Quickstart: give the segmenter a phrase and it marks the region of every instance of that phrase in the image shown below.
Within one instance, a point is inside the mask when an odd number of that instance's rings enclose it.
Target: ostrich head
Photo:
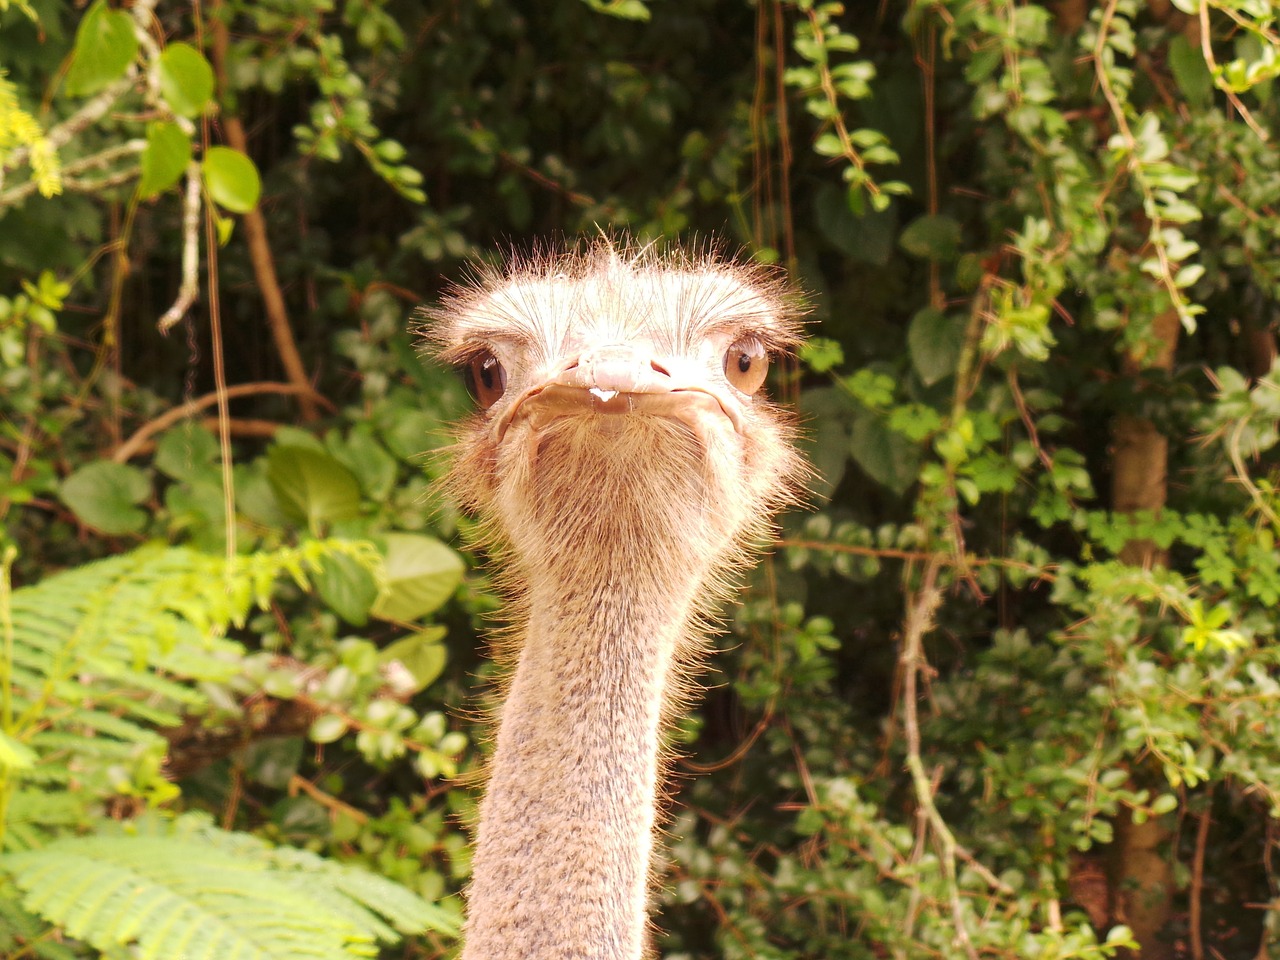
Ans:
[[[633,960],[641,955],[663,722],[684,689],[706,624],[779,507],[791,496],[801,464],[790,443],[791,421],[761,395],[770,356],[795,344],[799,330],[794,302],[774,276],[713,254],[668,254],[602,241],[575,251],[530,257],[482,274],[447,300],[428,329],[445,359],[466,367],[480,410],[461,428],[452,484],[462,502],[481,516],[506,565],[516,608],[511,655],[515,666],[501,717],[489,789],[482,806],[464,958],[468,960]]]

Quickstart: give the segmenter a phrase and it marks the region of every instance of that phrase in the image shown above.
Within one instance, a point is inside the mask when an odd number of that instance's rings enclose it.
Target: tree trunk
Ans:
[[[294,337],[268,238],[265,218],[260,204],[241,216],[254,273],[264,304],[265,317],[287,380],[298,389],[298,401],[302,418],[308,422],[317,420],[320,415],[310,380]],[[226,91],[226,61],[229,42],[229,27],[219,14],[212,18],[212,42],[210,50],[220,91]],[[224,105],[221,116],[221,125],[228,144],[248,156],[247,136],[240,118]]]
[[[1083,26],[1087,19],[1090,4],[1088,0],[1057,0],[1053,7],[1058,29],[1064,33],[1071,33]]]
[[[1126,810],[1122,810],[1116,824],[1116,839],[1112,849],[1112,903],[1116,921],[1128,924],[1141,947],[1141,960],[1171,960],[1174,946],[1167,936],[1172,913],[1172,897],[1175,889],[1172,858],[1167,848],[1172,836],[1165,817],[1153,818],[1136,824]],[[1167,501],[1168,441],[1148,419],[1122,413],[1113,422],[1113,464],[1112,507],[1117,513],[1158,512]],[[1153,347],[1143,351],[1132,351],[1123,358],[1123,373],[1133,380],[1147,370],[1171,371],[1179,332],[1179,320],[1172,309],[1156,317],[1152,323]],[[1125,544],[1119,556],[1124,562],[1146,568],[1165,565],[1167,555],[1149,540],[1132,540]],[[1137,781],[1143,772],[1135,769]]]

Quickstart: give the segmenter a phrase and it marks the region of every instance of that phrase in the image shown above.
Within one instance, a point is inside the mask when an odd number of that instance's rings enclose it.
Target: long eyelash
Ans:
[[[486,355],[494,354],[494,347],[486,341],[478,340],[469,340],[441,351],[438,355],[441,360],[452,365],[461,367],[465,366]]]

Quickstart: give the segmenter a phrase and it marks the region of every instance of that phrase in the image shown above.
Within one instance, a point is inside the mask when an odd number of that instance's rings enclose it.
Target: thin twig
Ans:
[[[187,185],[184,197],[182,228],[183,243],[182,262],[182,278],[177,298],[157,323],[160,334],[165,334],[184,317],[199,295],[199,246],[198,242],[201,206],[201,177],[199,164],[191,163],[187,171]]]
[[[943,563],[935,558],[926,565],[919,588],[909,600],[904,628],[903,643],[899,661],[903,669],[903,689],[904,727],[907,744],[906,763],[914,785],[916,801],[924,813],[939,849],[939,859],[943,870],[958,944],[970,960],[978,960],[978,955],[968,932],[956,869],[958,844],[934,802],[932,784],[923,764],[919,723],[917,683],[920,669],[925,663],[922,638],[933,629],[934,616],[941,602],[942,594],[937,582]]]
[[[1038,431],[1020,387],[1015,367],[1010,366],[1008,373],[1008,380],[1013,398],[1021,419],[1034,449],[1046,470],[1052,473],[1053,467],[1053,461],[1044,449],[1040,441]]]
[[[290,779],[287,788],[288,797],[296,797],[300,791],[306,794],[332,813],[344,816],[361,825],[368,823],[369,815],[323,791],[310,781],[295,773]]]
[[[1249,425],[1249,418],[1240,418],[1229,439],[1225,444],[1238,481],[1246,490],[1258,509],[1272,525],[1276,531],[1280,533],[1280,516],[1271,506],[1262,492],[1253,481],[1244,462],[1240,447],[1243,432]]]
[[[1252,114],[1236,94],[1219,81],[1219,69],[1212,50],[1209,17],[1209,2],[1201,2],[1199,12],[1201,50],[1207,66],[1215,78],[1215,85],[1227,95],[1229,101],[1249,127],[1264,143],[1269,141],[1269,133],[1258,124]],[[1234,18],[1234,14],[1225,8],[1219,8]],[[1275,39],[1269,38],[1274,45]]]
[[[1184,297],[1178,286],[1168,254],[1167,244],[1162,234],[1165,222],[1160,218],[1154,193],[1144,174],[1139,145],[1126,116],[1125,109],[1114,90],[1105,61],[1108,34],[1120,0],[1109,0],[1099,21],[1098,36],[1093,52],[1095,74],[1119,134],[1125,145],[1126,157],[1125,167],[1132,177],[1143,197],[1145,211],[1150,223],[1148,243],[1155,254],[1160,270],[1157,279],[1165,289],[1180,320],[1190,326],[1191,320]]]
[[[126,182],[139,174],[138,168],[118,172],[108,177],[92,180],[73,180],[74,174],[103,167],[122,157],[140,154],[147,146],[146,141],[134,139],[65,165],[61,171],[61,185],[64,191],[86,193],[101,189],[109,185],[108,181]],[[38,191],[39,183],[34,179],[0,193],[0,209],[14,205]]]
[[[794,275],[798,273],[798,265],[792,205],[791,171],[793,160],[786,85],[786,60],[784,46],[784,21],[781,1],[773,4],[773,23],[775,70],[775,97],[776,125],[779,148],[780,195],[782,203],[781,215],[785,247],[784,252],[788,269]]]
[[[145,424],[136,431],[113,452],[112,459],[118,463],[124,463],[140,452],[151,437],[181,421],[219,402],[219,394],[215,392],[194,399],[169,410]],[[276,394],[295,395],[304,391],[295,385],[275,382],[254,382],[227,387],[225,393],[227,399],[264,394]],[[329,402],[308,386],[304,389],[311,393],[316,401],[330,407]]]
[[[857,555],[883,559],[926,562],[936,561],[965,572],[971,567],[992,567],[1021,570],[1034,575],[1040,580],[1054,582],[1057,564],[1038,565],[1002,557],[980,557],[966,554],[958,558],[951,552],[912,551],[893,548],[880,548],[851,544],[786,538],[775,542],[778,547]]]
[[[840,98],[829,66],[823,21],[818,11],[811,6],[805,10],[813,32],[813,42],[822,52],[821,59],[814,63],[819,75],[821,89],[832,111],[830,122],[841,146],[842,156],[866,177],[860,185],[873,197],[882,193],[880,186],[866,173],[866,162],[854,144],[844,120],[843,113],[840,107]]]

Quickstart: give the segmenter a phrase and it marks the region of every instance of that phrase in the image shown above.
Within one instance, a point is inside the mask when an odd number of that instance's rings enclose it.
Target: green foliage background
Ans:
[[[674,734],[683,747],[659,892],[661,955],[672,958],[1185,957],[1280,957],[1280,716],[1277,299],[1280,295],[1279,17],[1269,0],[950,0],[841,4],[794,0],[219,1],[0,2],[0,494],[5,572],[0,593],[0,951],[5,957],[170,956],[198,941],[209,956],[446,956],[455,953],[477,780],[488,743],[474,721],[490,673],[480,638],[500,605],[439,482],[449,425],[469,407],[458,379],[417,354],[411,315],[475,260],[604,229],[681,242],[711,235],[788,273],[812,298],[813,340],[770,386],[804,414],[815,488],[731,610],[702,702]],[[291,929],[317,902],[327,923]]]

